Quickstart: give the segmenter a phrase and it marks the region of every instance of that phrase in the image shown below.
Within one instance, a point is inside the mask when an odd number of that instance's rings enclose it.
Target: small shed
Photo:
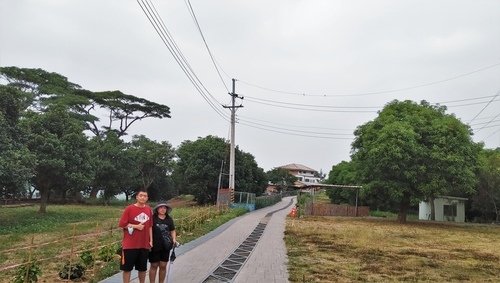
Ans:
[[[439,196],[434,199],[435,213],[435,220],[438,221],[461,222],[465,222],[465,201],[468,199],[466,198],[447,196]],[[431,203],[423,201],[419,205],[419,220],[431,220]]]

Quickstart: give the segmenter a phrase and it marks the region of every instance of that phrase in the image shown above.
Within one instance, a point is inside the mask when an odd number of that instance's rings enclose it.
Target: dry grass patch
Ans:
[[[443,282],[456,281],[497,282],[500,277],[500,227],[480,225],[459,225],[412,222],[403,225],[391,220],[366,218],[326,217],[311,217],[295,220],[287,220],[285,239],[288,251],[290,282],[348,282],[359,281],[376,282],[399,281],[422,281]]]

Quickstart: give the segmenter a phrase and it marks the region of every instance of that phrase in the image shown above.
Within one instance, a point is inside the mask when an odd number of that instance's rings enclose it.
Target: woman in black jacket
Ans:
[[[168,267],[167,266],[171,249],[176,242],[176,235],[175,226],[173,220],[169,214],[173,209],[165,203],[159,203],[153,208],[153,246],[149,254],[150,267],[149,278],[151,283],[155,282],[157,272],[159,268],[159,283],[164,283],[166,276]]]

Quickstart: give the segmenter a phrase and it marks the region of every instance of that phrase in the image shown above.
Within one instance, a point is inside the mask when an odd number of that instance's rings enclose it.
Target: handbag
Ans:
[[[164,231],[162,234],[162,238],[163,246],[165,250],[169,250],[172,249],[173,245],[173,242],[169,231]]]

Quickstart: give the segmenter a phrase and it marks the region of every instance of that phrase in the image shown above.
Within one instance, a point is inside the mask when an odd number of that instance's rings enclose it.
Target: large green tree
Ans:
[[[204,138],[199,138],[195,141],[186,140],[181,143],[177,150],[178,160],[173,175],[175,183],[180,193],[193,194],[199,204],[214,203],[216,200],[221,162],[227,159],[227,144],[225,140],[221,138],[213,136],[208,136]]]
[[[173,159],[175,155],[175,150],[170,143],[166,142],[167,141],[157,142],[152,140],[143,135],[138,135],[133,137],[128,149],[131,153],[132,159],[135,165],[135,169],[138,173],[142,188],[148,189],[155,180],[164,176],[172,174],[174,163]]]
[[[57,73],[49,72],[41,69],[10,67],[0,67],[0,76],[7,81],[9,86],[16,88],[25,93],[29,94],[28,104],[34,108],[42,111],[52,105],[62,105],[70,110],[72,115],[86,122],[86,129],[90,131],[97,136],[104,136],[107,132],[112,131],[116,133],[120,137],[127,134],[127,130],[137,121],[150,117],[157,118],[170,118],[170,110],[168,106],[155,103],[151,101],[131,95],[125,94],[117,90],[113,91],[106,91],[94,92],[84,89],[79,85],[70,81],[64,76]],[[109,111],[102,123],[97,115],[98,111]]]
[[[135,161],[140,161],[143,156],[137,157],[133,147],[123,149],[124,143],[117,138],[125,135],[133,124],[145,118],[170,118],[170,107],[117,91],[108,91],[92,92],[69,80],[63,75],[34,68],[0,67],[0,90],[1,94],[0,107],[5,110],[0,115],[0,148],[1,152],[0,163],[0,192],[11,195],[19,191],[19,186],[27,186],[26,180],[33,175],[37,188],[48,186],[40,186],[41,168],[47,165],[54,156],[39,151],[41,146],[33,143],[33,135],[38,135],[39,140],[43,137],[41,130],[51,132],[50,128],[33,129],[33,124],[47,124],[54,111],[64,111],[64,121],[74,125],[79,120],[84,127],[80,129],[82,138],[86,129],[95,135],[88,154],[93,157],[91,161],[92,168],[87,172],[93,172],[93,181],[85,190],[93,196],[102,189],[107,199],[120,191],[130,192],[147,183],[148,173],[140,172],[137,163],[132,163],[130,154],[135,153]],[[42,194],[46,199],[51,191],[63,197],[67,194],[65,190],[54,190],[55,186],[49,185],[50,189],[44,189]],[[56,143],[56,139],[51,140],[49,135],[47,144]],[[30,129],[29,133],[21,132],[24,126]],[[33,170],[34,165],[38,162],[38,170]],[[75,188],[82,182],[70,185]],[[16,122],[20,120],[24,121],[22,126]],[[100,119],[101,114],[105,112],[104,118]],[[56,182],[48,179],[45,183]],[[72,125],[71,130],[76,129]],[[61,139],[60,135],[56,138]]]
[[[219,183],[220,171],[222,163],[228,164],[229,154],[229,145],[227,141],[222,138],[214,136],[208,136],[204,138],[199,138],[195,141],[184,141],[177,150],[178,161],[173,174],[174,181],[180,193],[186,193],[194,195],[198,203],[202,204],[209,203],[215,203],[217,195],[217,190]],[[235,170],[235,191],[252,192],[258,194],[262,192],[265,188],[266,179],[263,170],[258,167],[252,155],[241,151],[238,147],[236,147]],[[221,180],[221,187],[228,187],[228,180],[227,176],[228,168],[224,165]]]
[[[267,180],[266,175],[263,169],[259,167],[252,154],[237,150],[235,160],[237,160],[237,164],[235,167],[235,186],[238,191],[245,192],[254,193],[258,196],[262,194],[265,189],[267,184]]]
[[[364,184],[364,189],[368,191],[377,189],[384,193],[387,197],[399,203],[399,221],[405,222],[407,211],[411,203],[427,199],[431,200],[438,195],[446,194],[452,191],[474,192],[476,181],[475,171],[477,167],[477,160],[480,147],[472,141],[470,128],[452,115],[446,113],[445,106],[433,106],[423,100],[420,104],[410,101],[399,101],[395,100],[387,104],[375,119],[358,127],[354,133],[355,139],[352,145],[352,159],[359,164],[358,170],[359,176]]]
[[[500,222],[500,148],[495,149],[485,149],[481,152],[480,159],[480,168],[478,174],[478,179],[479,179],[477,192],[472,198],[472,208],[479,211],[482,215],[483,220],[490,220],[489,216],[494,214],[494,219],[496,222]]]
[[[26,146],[26,137],[22,128],[18,126],[19,119],[24,108],[26,97],[18,90],[12,87],[0,85],[0,197],[5,198],[19,197],[26,196],[26,187],[30,178],[34,175],[33,169],[36,162],[34,155],[30,152]]]
[[[33,184],[40,193],[41,197],[41,203],[39,212],[45,213],[49,198],[50,192],[58,192],[64,195],[68,191],[80,191],[89,185],[92,176],[92,172],[90,164],[89,145],[86,137],[83,132],[84,125],[81,121],[72,117],[64,107],[54,107],[48,109],[44,112],[36,112],[30,111],[25,117],[22,122],[27,129],[28,133],[28,140],[27,145],[29,149],[36,157],[37,163],[35,167],[35,175],[33,178]]]
[[[103,136],[96,136],[90,139],[92,159],[92,165],[94,174],[91,184],[87,190],[90,198],[95,199],[99,191],[103,192],[104,199],[108,200],[115,195],[122,192],[123,188],[131,187],[134,191],[140,185],[136,179],[138,172],[134,163],[133,157],[129,153],[127,144],[123,141],[114,132],[110,132]],[[128,200],[129,194],[126,194]]]
[[[325,183],[329,184],[338,185],[358,185],[358,180],[356,174],[356,170],[353,162],[342,161],[338,164],[333,166],[325,182]],[[331,203],[337,204],[346,203],[354,205],[356,201],[356,190],[349,188],[328,188],[325,193],[329,196]]]

